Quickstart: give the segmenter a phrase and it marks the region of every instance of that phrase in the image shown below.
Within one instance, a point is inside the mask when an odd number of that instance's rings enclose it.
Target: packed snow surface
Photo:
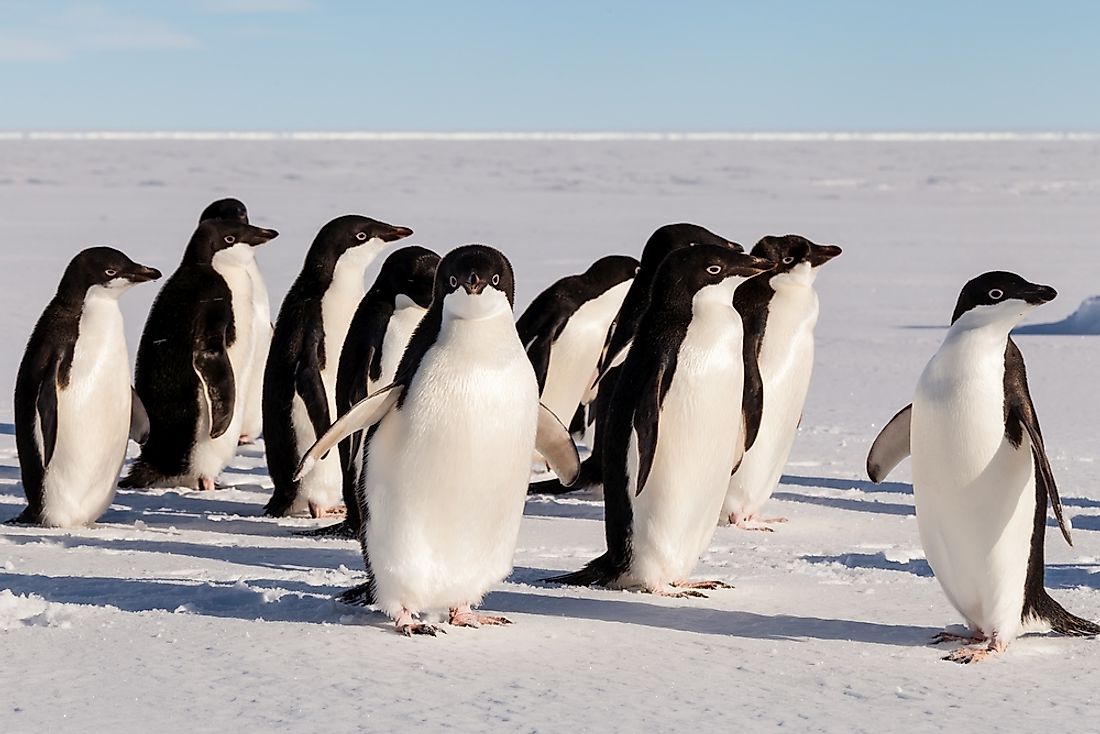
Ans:
[[[962,283],[984,270],[1005,269],[1059,289],[1060,297],[1031,320],[1055,323],[1100,289],[1100,141],[1094,136],[649,138],[244,137],[232,140],[8,135],[0,141],[0,332],[8,346],[0,365],[0,384],[13,386],[22,347],[69,258],[82,247],[110,243],[143,263],[172,271],[203,207],[216,197],[235,196],[247,202],[254,222],[282,232],[258,254],[277,308],[317,228],[333,216],[355,211],[416,230],[412,240],[442,252],[469,241],[492,244],[511,256],[518,276],[517,312],[544,286],[612,251],[636,255],[655,226],[691,220],[750,246],[762,235],[795,232],[845,249],[821,274],[817,364],[802,426],[782,484],[765,512],[791,519],[771,534],[720,527],[696,574],[736,585],[698,600],[671,600],[624,592],[549,587],[539,579],[583,564],[603,550],[602,505],[589,495],[529,499],[512,576],[485,599],[485,609],[512,617],[512,627],[452,630],[438,638],[401,639],[382,615],[336,605],[333,594],[362,580],[357,544],[296,537],[316,521],[260,517],[270,487],[260,445],[245,447],[223,479],[235,488],[203,493],[187,489],[123,492],[97,526],[69,531],[0,526],[0,731],[388,731],[412,728],[503,731],[772,730],[850,732],[1096,730],[1100,641],[1029,635],[993,661],[965,668],[939,660],[949,648],[927,645],[934,632],[960,621],[932,577],[919,544],[906,463],[883,485],[870,485],[862,470],[868,446],[883,423],[908,401],[919,372],[939,342]],[[1098,463],[1100,340],[1050,332],[1018,337],[1067,512],[1075,527],[1073,548],[1049,531],[1047,586],[1073,613],[1100,620],[1100,467]],[[23,504],[9,398],[0,402],[0,520],[16,515]],[[131,354],[158,284],[138,286],[122,298]]]

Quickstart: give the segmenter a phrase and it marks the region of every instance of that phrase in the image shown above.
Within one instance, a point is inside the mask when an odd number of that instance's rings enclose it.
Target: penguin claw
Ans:
[[[422,635],[435,637],[439,633],[446,634],[446,630],[437,626],[421,622],[411,622],[404,624],[397,624],[396,631],[403,636],[410,637],[414,635]]]
[[[718,580],[702,580],[698,581],[683,580],[672,582],[672,586],[679,589],[689,589],[696,590],[700,589],[707,590],[734,589],[734,586]]]
[[[997,653],[999,651],[986,647],[964,647],[953,651],[941,659],[960,664],[968,664],[980,662]]]
[[[689,598],[699,598],[704,599],[709,598],[707,595],[697,590],[688,588],[688,589],[675,590],[673,591],[662,589],[655,590],[648,592],[660,596],[668,598],[684,599]]]
[[[511,620],[503,616],[487,615],[479,614],[475,612],[468,607],[451,609],[449,623],[455,626],[464,627],[478,628],[483,625],[490,626],[513,624]]]

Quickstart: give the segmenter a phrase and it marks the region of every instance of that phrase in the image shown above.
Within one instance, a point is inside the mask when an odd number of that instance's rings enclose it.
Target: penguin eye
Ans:
[[[458,283],[457,277],[452,275],[449,279],[450,286],[453,288],[457,287]]]
[[[368,238],[365,232],[358,232],[356,235],[356,239],[360,241],[364,241]]]
[[[721,266],[717,265],[707,266],[707,273],[713,275],[718,275],[721,271]]]
[[[782,259],[782,263],[787,265],[792,264],[795,260],[796,259],[792,256],[787,256]]]
[[[498,274],[494,274],[491,280],[492,285],[495,286],[499,285],[500,279],[500,275]]]
[[[235,236],[232,235],[228,235],[224,237],[224,242],[228,244],[233,244],[236,240]]]
[[[989,291],[988,296],[993,300],[1000,300],[1004,295],[1003,290],[995,288]]]
[[[107,269],[104,274],[108,277],[112,278],[116,276],[117,275],[117,271],[113,269]]]

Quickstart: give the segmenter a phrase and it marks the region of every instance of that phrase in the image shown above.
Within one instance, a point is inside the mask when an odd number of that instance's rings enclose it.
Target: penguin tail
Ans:
[[[294,535],[319,539],[348,539],[353,540],[358,538],[358,532],[345,520],[338,523],[294,533]]]
[[[625,564],[616,563],[609,553],[605,552],[577,571],[544,579],[545,582],[577,586],[591,586],[596,585],[607,586],[620,577],[625,570]]]
[[[364,607],[369,606],[375,602],[374,593],[374,584],[372,579],[344,591],[339,594],[335,597],[338,602],[353,606],[359,606]]]
[[[118,481],[117,486],[123,489],[133,489],[155,487],[164,480],[164,476],[139,458],[130,466],[127,476]]]
[[[563,494],[593,487],[602,484],[602,473],[599,458],[594,454],[581,462],[578,476],[574,483],[569,486],[562,484],[560,479],[556,478],[529,483],[528,494]]]
[[[1044,590],[1030,607],[1026,616],[1037,618],[1049,624],[1052,630],[1058,633],[1069,636],[1093,636],[1100,635],[1100,625],[1085,619],[1076,616],[1069,612],[1050,596]]]

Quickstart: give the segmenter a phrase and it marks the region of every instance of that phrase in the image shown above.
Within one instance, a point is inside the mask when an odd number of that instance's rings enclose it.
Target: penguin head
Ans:
[[[816,276],[816,270],[830,260],[841,254],[841,248],[833,245],[819,245],[802,236],[790,234],[783,236],[765,236],[751,249],[753,255],[771,260],[776,267],[765,275],[774,286],[791,283],[806,285],[812,284]]]
[[[247,224],[249,221],[246,207],[240,200],[233,198],[224,198],[213,202],[205,208],[200,216],[200,223],[209,220],[231,220]]]
[[[265,243],[278,236],[278,231],[258,227],[245,223],[229,219],[213,219],[201,222],[193,235],[184,256],[184,263],[243,265],[251,261],[254,256],[254,248]]]
[[[443,313],[452,318],[478,320],[506,314],[511,318],[514,296],[514,274],[510,261],[499,250],[485,245],[472,244],[457,248],[446,255],[440,262],[436,273],[435,288],[435,298],[441,305]]]
[[[151,281],[161,278],[161,271],[134,262],[128,256],[116,249],[108,247],[92,247],[84,250],[76,255],[68,265],[58,290],[59,294],[77,300],[82,300],[91,292],[110,295],[117,298],[121,293],[138,283]]]
[[[413,231],[406,227],[392,225],[360,215],[352,214],[338,217],[325,224],[318,233],[310,249],[309,257],[319,262],[334,263],[343,259],[356,260],[366,263],[372,261],[387,244],[400,240],[411,235]]]
[[[440,259],[439,255],[429,249],[416,245],[411,245],[396,250],[387,257],[380,268],[376,283],[395,304],[396,308],[415,305],[425,309],[429,307],[432,300],[436,272]]]
[[[770,270],[775,265],[772,261],[734,250],[724,246],[707,244],[683,249],[670,254],[659,267],[652,294],[652,302],[657,303],[681,303],[686,306],[688,302],[694,307],[703,303],[718,302],[732,307],[733,294],[739,284],[758,274]]]
[[[951,323],[963,328],[979,328],[983,326],[996,324],[1010,328],[1016,324],[1032,309],[1054,299],[1058,294],[1052,287],[1033,283],[1014,273],[1002,271],[992,271],[980,275],[966,283],[960,293]]]
[[[650,278],[655,269],[670,253],[683,248],[700,245],[712,245],[738,252],[744,252],[743,246],[718,235],[698,225],[687,223],[663,225],[653,232],[643,250],[639,274],[644,278],[648,272]]]
[[[605,290],[632,279],[636,276],[640,267],[639,261],[631,256],[621,255],[610,255],[598,259],[584,272],[585,279]]]

